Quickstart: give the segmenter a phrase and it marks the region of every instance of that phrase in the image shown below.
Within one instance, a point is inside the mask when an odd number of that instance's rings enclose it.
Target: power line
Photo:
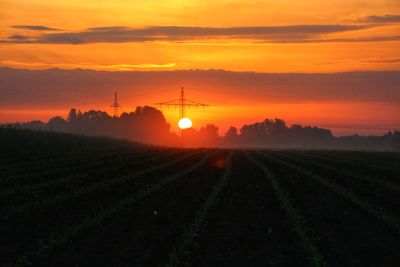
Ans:
[[[159,106],[161,108],[165,106],[168,108],[170,107],[179,108],[179,112],[180,118],[181,119],[186,117],[186,111],[192,107],[197,108],[202,107],[203,109],[209,105],[190,100],[185,97],[184,88],[185,87],[181,87],[180,98],[164,102],[155,103],[155,105]]]
[[[333,101],[342,100],[354,101],[359,100],[373,100],[391,102],[396,102],[400,101],[400,99],[398,98],[373,97],[364,96],[362,97],[338,97],[329,99],[328,97],[320,96],[301,96],[283,95],[279,95],[260,92],[249,91],[243,92],[231,91],[227,92],[226,90],[213,90],[201,88],[202,89],[194,88],[196,91],[200,91],[209,92],[217,94],[224,94],[224,95],[228,93],[231,95],[243,95],[258,96],[262,96],[274,98],[300,99],[303,99],[308,100],[306,99],[315,100],[329,100]]]

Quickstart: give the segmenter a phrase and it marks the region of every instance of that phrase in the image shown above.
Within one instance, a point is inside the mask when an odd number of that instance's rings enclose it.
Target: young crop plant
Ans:
[[[328,155],[324,154],[323,156],[318,154],[307,154],[306,158],[310,158],[325,162],[330,162],[328,163],[334,162],[334,163],[346,165],[354,168],[365,169],[365,168],[373,170],[380,172],[391,171],[399,172],[399,168],[400,166],[392,166],[394,165],[389,166],[386,164],[383,165],[373,161],[365,163],[359,162],[359,160],[349,158],[345,158],[337,156]]]
[[[178,179],[187,175],[196,169],[202,166],[207,162],[209,158],[216,154],[219,151],[214,151],[206,154],[201,160],[187,168],[165,178],[157,183],[147,185],[146,187],[111,205],[99,211],[94,215],[89,215],[83,219],[78,223],[68,227],[61,231],[51,234],[47,239],[38,241],[38,244],[33,249],[22,254],[17,258],[15,262],[9,265],[14,267],[29,266],[33,264],[38,264],[41,262],[56,249],[59,249],[69,242],[79,237],[80,234],[88,230],[104,224],[111,218],[116,215],[127,209],[138,201],[153,194]]]
[[[277,158],[269,155],[258,152],[258,153],[272,161],[296,170],[299,172],[304,174],[306,178],[308,178],[322,185],[340,197],[348,201],[367,213],[374,217],[383,222],[392,229],[400,236],[400,220],[398,217],[391,214],[381,207],[371,204],[367,201],[358,196],[351,191],[340,186],[315,173],[308,170],[302,167]]]
[[[26,177],[28,175],[33,175],[43,173],[50,173],[55,170],[69,167],[74,166],[78,168],[92,163],[117,157],[121,153],[115,152],[111,152],[107,153],[103,153],[90,155],[87,157],[84,155],[81,156],[71,155],[63,157],[58,155],[56,158],[47,160],[34,160],[31,162],[25,162],[17,164],[7,172],[4,174],[7,179],[4,179],[4,182],[15,180]]]
[[[400,193],[400,185],[396,184],[393,183],[383,179],[375,178],[358,173],[348,170],[343,170],[326,164],[320,163],[313,161],[292,156],[285,155],[279,154],[273,154],[277,156],[275,157],[280,157],[299,162],[322,168],[345,176],[350,176],[359,180],[361,180],[381,187],[388,190]]]
[[[107,179],[99,182],[95,182],[85,187],[79,188],[75,190],[66,192],[63,194],[59,195],[46,199],[34,201],[33,202],[20,205],[11,209],[3,209],[0,214],[0,218],[7,219],[19,216],[28,214],[44,207],[53,206],[57,204],[62,203],[68,200],[77,199],[83,195],[91,193],[102,190],[105,190],[113,186],[121,184],[132,180],[142,176],[170,166],[196,154],[201,153],[197,151],[197,152],[188,153],[180,157],[170,161],[166,162],[147,168],[143,170],[137,171],[124,176],[118,177],[111,179]]]
[[[48,158],[44,158],[33,160],[28,161],[19,159],[10,159],[8,163],[1,164],[0,169],[2,169],[2,176],[14,176],[22,174],[26,172],[38,172],[43,170],[47,170],[54,169],[66,166],[89,163],[100,159],[105,156],[109,157],[113,157],[118,156],[122,152],[114,151],[109,151],[107,152],[98,152],[94,153],[92,152],[82,153],[78,155],[74,154],[57,155],[56,158],[54,155]]]
[[[26,172],[18,175],[6,177],[1,180],[1,184],[6,184],[10,182],[23,180],[23,183],[25,179],[38,178],[42,179],[42,177],[46,176],[52,176],[52,177],[69,173],[88,171],[98,168],[106,167],[109,164],[114,164],[126,160],[143,157],[144,156],[151,156],[153,153],[146,152],[145,154],[138,154],[140,155],[134,154],[126,155],[120,158],[115,158],[101,159],[97,160],[95,159],[91,161],[81,165],[71,166],[62,166],[58,168],[51,169],[44,171],[39,171],[34,173],[30,172]],[[51,179],[50,177],[47,179]]]
[[[365,167],[377,166],[385,168],[393,169],[397,169],[397,171],[400,167],[400,161],[380,160],[379,155],[380,154],[375,154],[373,158],[367,157],[363,157],[359,155],[358,157],[354,157],[354,155],[348,155],[343,152],[339,153],[341,154],[334,153],[336,154],[326,154],[326,153],[322,156],[318,153],[311,153],[312,156],[318,156],[321,158],[331,159],[340,161],[340,162],[357,165]]]
[[[313,244],[308,236],[308,230],[306,226],[303,222],[304,220],[300,215],[298,211],[292,203],[288,195],[282,188],[279,183],[277,178],[274,173],[269,170],[264,164],[257,160],[253,157],[246,151],[245,153],[248,159],[252,162],[258,167],[262,170],[266,178],[270,181],[278,199],[281,203],[286,212],[290,222],[294,228],[297,234],[302,242],[304,248],[311,260],[312,266],[317,267],[326,266],[323,257],[319,252],[316,246]]]
[[[215,206],[218,201],[218,196],[222,190],[226,187],[230,176],[232,172],[232,166],[231,159],[234,152],[232,150],[227,157],[227,163],[226,168],[222,176],[212,189],[206,200],[203,204],[201,208],[197,211],[194,219],[192,223],[184,228],[184,232],[182,236],[178,246],[172,250],[169,254],[169,261],[165,267],[176,267],[180,265],[183,261],[189,250],[194,240],[201,228],[211,208]]]
[[[27,193],[38,191],[41,191],[47,188],[54,186],[61,186],[73,181],[80,180],[78,181],[89,180],[93,174],[90,172],[85,172],[83,173],[74,173],[65,177],[50,179],[39,183],[22,185],[17,186],[9,188],[0,192],[0,201],[3,199],[9,198],[16,194]],[[105,175],[114,173],[115,170],[120,169],[125,166],[126,163],[137,158],[137,156],[131,156],[126,158],[120,158],[112,163],[112,165],[103,169],[96,170],[96,175]],[[167,153],[153,153],[147,156],[146,158],[140,159],[131,164],[131,167],[140,164],[156,160],[164,156],[168,157],[178,154],[174,151]]]

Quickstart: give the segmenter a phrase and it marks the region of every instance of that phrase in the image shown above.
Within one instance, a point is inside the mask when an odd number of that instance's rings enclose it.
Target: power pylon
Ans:
[[[161,108],[165,106],[168,108],[170,107],[179,108],[179,113],[180,119],[181,119],[186,117],[186,112],[188,108],[203,108],[203,109],[209,105],[190,100],[185,98],[184,87],[181,87],[180,98],[178,99],[168,101],[164,102],[154,103]]]
[[[112,107],[114,110],[114,117],[118,117],[119,115],[119,108],[123,107],[119,105],[118,100],[117,92],[115,92],[114,103],[111,105],[109,106]]]

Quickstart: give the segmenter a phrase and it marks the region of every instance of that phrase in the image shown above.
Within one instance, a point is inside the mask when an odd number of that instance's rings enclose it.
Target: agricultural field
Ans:
[[[2,130],[0,136],[0,266],[245,266],[400,266],[400,153],[388,152],[366,152],[266,150],[186,149],[145,146],[117,140],[25,131]]]

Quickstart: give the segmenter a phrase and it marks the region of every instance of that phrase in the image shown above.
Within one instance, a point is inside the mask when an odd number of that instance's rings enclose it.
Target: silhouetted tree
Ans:
[[[229,146],[252,146],[288,148],[329,148],[353,150],[400,150],[400,132],[396,131],[380,136],[364,136],[354,135],[350,136],[334,137],[330,130],[321,128],[294,124],[288,127],[283,119],[266,119],[262,122],[245,125],[240,129],[240,135],[235,127],[231,127],[223,137],[219,137],[217,125],[209,124],[197,130],[192,128],[181,131],[181,137],[170,131],[170,127],[161,111],[151,107],[145,106],[136,108],[135,112],[123,113],[120,118],[113,117],[102,111],[91,110],[84,112],[75,109],[71,109],[66,120],[58,116],[50,119],[47,123],[36,121],[3,125],[3,127],[23,128],[37,130],[47,130],[95,136],[107,136],[115,138],[120,138],[146,143],[173,146],[202,147]]]
[[[228,146],[234,146],[239,144],[239,138],[238,131],[236,127],[230,127],[226,133],[224,137],[224,144]]]
[[[67,119],[67,121],[72,122],[76,121],[77,117],[77,110],[74,108],[72,108],[69,113]]]
[[[58,116],[50,119],[47,124],[47,128],[52,131],[54,130],[64,132],[67,130],[67,123],[62,117]]]
[[[207,147],[213,146],[217,146],[219,143],[218,127],[212,124],[208,124],[204,127],[200,128],[199,135],[199,142],[204,146],[209,146]]]
[[[396,151],[400,151],[400,131],[394,131],[393,136],[393,146]]]

